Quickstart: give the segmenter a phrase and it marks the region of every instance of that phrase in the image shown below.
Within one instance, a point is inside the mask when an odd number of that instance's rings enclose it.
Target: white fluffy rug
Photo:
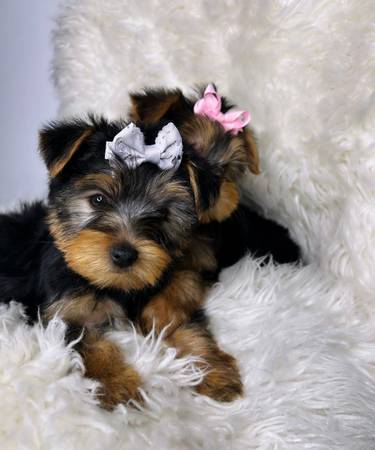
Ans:
[[[99,409],[94,398],[95,383],[82,377],[82,364],[77,354],[63,344],[64,324],[56,320],[46,329],[25,326],[19,306],[0,308],[0,449],[68,449],[161,449],[243,450],[248,449],[320,449],[375,450],[375,18],[374,0],[215,0],[106,0],[79,0],[66,4],[56,28],[54,75],[61,102],[62,116],[93,111],[112,117],[124,116],[128,104],[126,91],[148,85],[188,86],[213,80],[242,107],[251,111],[260,149],[262,175],[244,180],[245,197],[260,204],[266,215],[287,226],[304,251],[307,266],[261,266],[249,256],[225,272],[208,298],[208,312],[219,343],[238,358],[246,389],[246,398],[228,405],[219,404],[193,393],[192,387],[200,377],[190,359],[176,360],[173,349],[166,349],[151,336],[145,340],[131,331],[113,334],[146,380],[146,405],[143,412],[121,406],[112,414]]]

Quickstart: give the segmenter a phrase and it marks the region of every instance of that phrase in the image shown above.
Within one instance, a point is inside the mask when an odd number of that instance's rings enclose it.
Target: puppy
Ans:
[[[103,407],[110,409],[119,403],[139,398],[140,376],[123,358],[122,351],[104,335],[116,323],[125,323],[130,319],[145,335],[155,327],[157,334],[167,326],[164,336],[167,344],[176,347],[179,355],[195,355],[200,357],[202,367],[208,370],[197,391],[219,401],[231,401],[242,394],[241,378],[235,359],[220,349],[210,331],[204,313],[204,303],[207,290],[216,279],[220,269],[233,263],[248,250],[261,255],[272,253],[284,263],[298,259],[298,249],[282,228],[261,218],[243,207],[239,207],[238,180],[248,170],[258,174],[258,156],[251,130],[244,128],[232,134],[215,118],[194,112],[195,99],[186,98],[180,91],[151,90],[131,95],[130,128],[128,122],[91,118],[52,123],[40,131],[40,151],[50,175],[48,201],[25,205],[18,211],[0,216],[0,297],[2,301],[16,300],[25,304],[31,318],[39,313],[45,322],[57,314],[68,323],[68,340],[84,334],[77,346],[86,367],[86,376],[101,382],[100,400]],[[164,160],[159,154],[158,164],[147,155],[161,146],[168,158]],[[121,150],[123,130],[128,134],[125,147],[131,156],[116,151],[116,144]],[[230,107],[225,99],[221,99],[220,114],[226,114]],[[145,155],[139,155],[138,143],[146,150]]]

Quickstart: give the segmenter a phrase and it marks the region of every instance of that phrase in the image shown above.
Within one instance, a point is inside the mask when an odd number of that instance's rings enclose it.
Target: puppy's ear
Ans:
[[[190,183],[194,197],[195,205],[199,222],[207,224],[214,221],[221,222],[229,218],[236,209],[239,202],[239,194],[235,183],[227,180],[223,180],[220,176],[205,170],[190,161],[187,166]]]
[[[246,168],[250,170],[254,174],[260,174],[259,163],[259,157],[254,137],[250,129],[244,129],[242,132],[235,136],[229,136],[229,140],[227,148],[219,158],[220,163],[225,169],[226,176],[231,179],[236,179],[245,172]]]
[[[92,129],[88,123],[78,120],[67,122],[53,122],[39,131],[39,148],[44,161],[47,167],[51,177],[55,177],[63,170],[66,165],[79,149],[81,145],[92,133]]]
[[[193,147],[198,155],[209,161],[213,164],[219,166],[226,178],[233,181],[237,181],[242,174],[248,169],[255,174],[259,174],[259,158],[254,138],[251,131],[246,128],[236,136],[224,131],[223,127],[217,122],[211,120],[205,117],[195,115],[189,120],[183,123],[180,129],[183,139]]]
[[[146,90],[140,93],[130,93],[131,109],[129,114],[130,120],[141,123],[147,126],[156,124],[163,119],[172,121],[176,125],[187,115],[193,114],[192,107],[179,89],[172,90],[156,89],[152,90]]]
[[[246,153],[247,165],[249,169],[252,173],[256,175],[260,173],[259,160],[259,154],[257,148],[256,142],[253,134],[251,130],[245,128],[242,134],[239,135],[240,138],[242,138],[242,144],[244,152]]]
[[[203,224],[213,221],[222,221],[228,218],[238,206],[239,198],[237,183],[242,175],[248,169],[254,173],[259,173],[258,156],[254,140],[250,131],[246,129],[236,136],[226,133],[220,124],[204,117],[194,116],[194,118],[184,123],[181,127],[181,133],[184,139],[194,150],[194,154],[188,166],[189,177],[194,195],[196,207],[199,219]]]

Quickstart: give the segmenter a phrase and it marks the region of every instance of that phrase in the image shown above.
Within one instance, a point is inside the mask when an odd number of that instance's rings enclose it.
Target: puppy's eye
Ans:
[[[100,194],[96,194],[90,197],[90,202],[92,206],[97,207],[103,206],[107,204],[107,200],[104,195]]]

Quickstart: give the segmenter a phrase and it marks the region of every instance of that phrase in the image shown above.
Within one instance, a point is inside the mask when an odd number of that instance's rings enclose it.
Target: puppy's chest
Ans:
[[[120,304],[110,297],[97,297],[94,291],[92,292],[84,292],[73,295],[66,295],[45,307],[43,314],[43,319],[47,321],[53,318],[56,314],[64,320],[78,326],[92,328],[112,323],[116,320],[125,320],[125,315],[123,309]]]
[[[104,291],[86,287],[75,293],[66,294],[57,300],[45,306],[43,316],[44,320],[49,320],[57,314],[66,321],[81,327],[92,328],[124,323],[131,321],[136,324],[141,324],[142,318],[152,310],[152,315],[156,316],[171,315],[178,315],[181,310],[189,310],[190,306],[201,307],[204,300],[204,294],[207,283],[201,273],[216,271],[216,261],[212,247],[205,238],[200,237],[194,240],[189,250],[177,264],[175,269],[162,286],[148,291],[129,293],[108,290]]]
[[[217,262],[216,254],[214,246],[214,238],[209,233],[202,231],[195,233],[192,239],[189,246],[186,250],[184,256],[179,263],[179,267],[186,270],[190,270],[199,273],[204,279],[206,274],[217,274],[218,267]]]

